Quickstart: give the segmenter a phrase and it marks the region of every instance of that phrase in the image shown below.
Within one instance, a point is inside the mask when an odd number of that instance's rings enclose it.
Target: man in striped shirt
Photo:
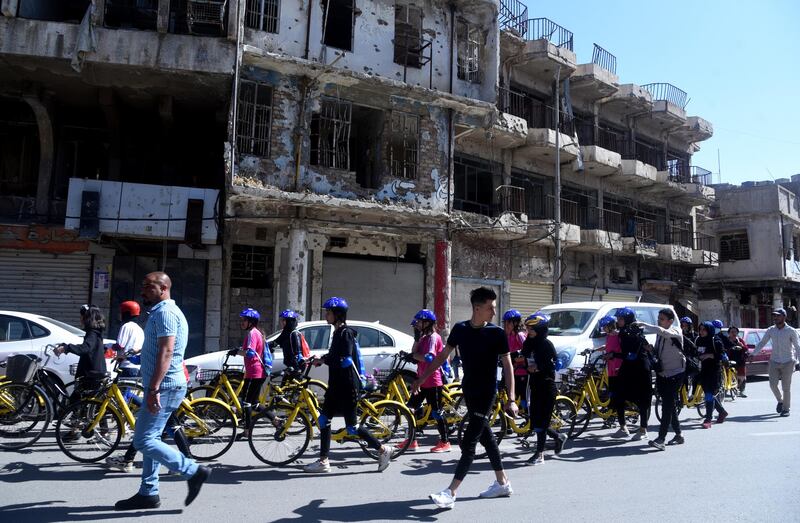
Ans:
[[[117,502],[115,510],[136,510],[160,507],[158,470],[162,464],[170,470],[179,472],[188,479],[188,494],[185,502],[187,506],[196,498],[202,485],[210,475],[210,469],[197,463],[161,441],[161,435],[170,416],[180,405],[186,393],[186,380],[183,370],[183,358],[188,339],[188,325],[185,317],[170,295],[171,280],[164,272],[153,272],[144,277],[141,294],[145,304],[151,306],[148,320],[144,330],[145,338],[141,354],[141,373],[145,390],[145,405],[138,411],[133,443],[143,456],[142,482],[138,493],[131,498]]]

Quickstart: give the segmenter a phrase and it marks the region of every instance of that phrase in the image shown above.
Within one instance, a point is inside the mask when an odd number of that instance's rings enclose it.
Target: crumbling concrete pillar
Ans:
[[[773,287],[773,297],[772,301],[773,305],[773,309],[784,308],[783,293],[783,289],[780,287]]]
[[[445,337],[449,331],[451,311],[451,259],[452,251],[451,242],[447,240],[436,241],[435,278],[434,311],[437,317],[437,325],[439,329]]]
[[[237,41],[239,31],[242,30],[243,20],[243,15],[240,19],[240,6],[244,3],[236,1],[234,2],[228,2],[228,19],[227,38],[232,41]]]
[[[53,126],[47,101],[36,95],[25,95],[24,99],[32,109],[36,118],[39,137],[39,168],[36,199],[36,211],[38,220],[46,220],[49,213],[49,199],[54,159],[54,145]]]
[[[18,10],[18,0],[0,0],[0,11],[4,17],[15,17]]]
[[[105,8],[106,0],[93,0],[95,8],[94,7],[93,20],[95,26],[99,27],[103,27],[104,23]]]
[[[288,264],[286,272],[286,308],[305,313],[306,309],[306,295],[308,267],[308,252],[306,244],[306,230],[298,224],[293,224],[289,232],[288,243]]]
[[[157,17],[157,31],[160,33],[167,33],[169,28],[170,0],[159,0],[158,6]]]

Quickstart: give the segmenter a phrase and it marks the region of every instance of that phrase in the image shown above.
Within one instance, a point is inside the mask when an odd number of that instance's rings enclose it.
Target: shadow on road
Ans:
[[[437,515],[443,511],[435,507],[429,499],[420,499],[401,501],[373,502],[355,505],[337,506],[325,506],[325,499],[317,499],[292,511],[299,517],[278,519],[274,523],[285,523],[299,521],[309,522],[328,521],[352,522],[383,520],[437,521]],[[478,498],[459,498],[458,503]]]
[[[59,500],[53,500],[39,503],[25,503],[0,507],[0,520],[18,523],[30,521],[40,523],[44,523],[68,521],[86,521],[156,516],[180,515],[183,511],[179,509],[167,510],[155,510],[135,512],[114,512],[113,505],[86,507],[67,506],[59,505],[66,502]]]

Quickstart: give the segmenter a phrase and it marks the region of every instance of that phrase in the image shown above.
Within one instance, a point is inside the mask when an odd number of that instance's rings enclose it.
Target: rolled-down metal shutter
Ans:
[[[593,301],[601,301],[601,296],[604,292],[604,289],[600,288],[587,287],[567,286],[565,290],[562,293],[562,297],[561,302],[564,303],[586,302]]]
[[[0,257],[0,308],[43,315],[74,325],[81,305],[87,303],[91,282],[91,255],[86,253],[72,254],[53,254],[22,250],[9,250],[1,249]]]
[[[602,301],[617,301],[636,302],[640,301],[642,295],[641,291],[635,291],[616,289],[608,289],[606,294],[602,294]]]
[[[530,283],[518,281],[510,281],[510,308],[517,309],[524,315],[528,315],[533,313],[545,306],[552,304],[552,296],[553,288],[552,284],[534,283]]]

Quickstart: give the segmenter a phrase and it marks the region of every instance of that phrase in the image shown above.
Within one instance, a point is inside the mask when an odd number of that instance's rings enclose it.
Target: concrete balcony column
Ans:
[[[285,276],[284,295],[278,303],[284,303],[286,308],[298,311],[305,315],[307,296],[307,286],[309,254],[307,244],[307,231],[298,224],[293,224],[288,235],[288,243],[285,252],[286,257],[281,264],[285,263],[283,272]]]
[[[93,0],[94,8],[93,21],[96,27],[104,27],[104,22],[105,8],[106,0]]]
[[[169,28],[170,0],[159,0],[157,15],[157,31],[160,33],[167,33]]]
[[[8,17],[15,17],[18,10],[18,0],[0,0],[0,12],[3,16]]]
[[[54,144],[53,127],[48,97],[43,97],[37,94],[28,94],[23,97],[33,111],[36,118],[40,143],[39,168],[36,199],[36,213],[39,220],[46,219],[49,212],[49,198],[54,159]]]

